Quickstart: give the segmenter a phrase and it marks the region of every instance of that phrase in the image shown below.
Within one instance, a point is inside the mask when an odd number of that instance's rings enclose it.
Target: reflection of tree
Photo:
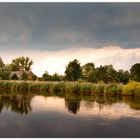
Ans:
[[[65,106],[68,110],[70,112],[74,114],[78,114],[77,113],[80,107],[80,96],[73,95],[71,94],[67,94],[65,97]]]
[[[140,97],[123,97],[124,102],[128,104],[131,108],[136,110],[140,110]]]
[[[0,114],[2,111],[4,106],[0,101]]]
[[[69,112],[74,113],[72,114],[77,114],[78,111],[80,107],[80,101],[78,100],[65,100],[65,104]]]
[[[106,105],[112,105],[114,103],[120,102],[122,99],[123,98],[115,96],[109,95],[103,95],[105,96],[96,95],[95,98],[95,100],[99,105],[100,110],[102,110],[103,106]]]
[[[11,109],[11,111],[13,111],[17,113],[23,114],[27,114],[27,113],[31,112],[31,107],[30,103],[32,96],[28,95],[1,95],[0,98],[0,111],[2,111],[3,107],[6,107],[7,109]]]
[[[94,102],[92,101],[93,102],[89,101],[85,101],[84,103],[84,107],[86,107],[86,109],[90,109],[94,108]]]

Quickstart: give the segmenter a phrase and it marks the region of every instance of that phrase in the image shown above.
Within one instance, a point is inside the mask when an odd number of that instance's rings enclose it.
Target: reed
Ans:
[[[104,89],[104,93],[107,94],[114,94],[115,95],[123,93],[122,92],[122,85],[121,84],[111,83],[112,84],[107,84]]]
[[[140,95],[140,83],[138,82],[131,81],[126,85],[124,85],[116,83],[105,84],[103,83],[96,83],[78,82],[80,81],[74,82],[52,82],[34,81],[0,81],[0,92],[5,92],[9,91],[14,92],[21,92],[28,93],[26,92],[40,93],[44,93],[48,94],[52,93],[56,93],[60,92],[66,94],[74,93],[76,95],[91,95],[95,94],[104,95]]]

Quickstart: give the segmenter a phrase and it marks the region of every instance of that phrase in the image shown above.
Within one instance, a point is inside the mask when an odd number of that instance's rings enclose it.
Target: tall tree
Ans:
[[[118,77],[117,76],[117,72],[113,67],[113,65],[106,65],[104,66],[106,70],[106,78],[108,79],[107,82],[110,82],[117,81],[115,82],[119,81]]]
[[[101,65],[100,67],[96,68],[96,82],[101,81],[105,81],[106,77],[106,68],[105,67]]]
[[[10,74],[12,70],[10,66],[11,65],[5,65],[5,66],[1,68],[0,66],[0,79],[5,80],[9,80],[10,76]]]
[[[120,82],[125,83],[127,83],[129,79],[130,75],[128,71],[118,70],[117,74],[117,78],[118,77]]]
[[[83,66],[82,67],[82,72],[84,73],[82,73],[84,80],[88,81],[89,82],[95,82],[96,81],[95,74],[95,68],[94,63],[87,63]]]
[[[13,71],[20,71],[18,70],[29,71],[30,70],[33,63],[33,62],[29,57],[25,57],[21,56],[23,57],[19,57],[13,60],[12,61],[11,66]]]
[[[69,62],[69,64],[67,66],[65,71],[66,77],[67,80],[74,81],[79,80],[77,79],[81,78],[82,73],[82,69],[78,60],[76,59],[72,60],[74,61]]]
[[[5,65],[1,57],[0,58],[0,68],[3,68]]]
[[[140,63],[137,63],[133,65],[130,70],[132,79],[140,82]]]

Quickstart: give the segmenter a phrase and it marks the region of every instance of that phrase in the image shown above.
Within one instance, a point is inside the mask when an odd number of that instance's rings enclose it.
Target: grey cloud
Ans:
[[[28,47],[28,48],[33,49],[52,50],[56,50],[68,48],[73,45],[73,46],[92,47],[103,47],[107,45],[113,45],[111,44],[119,45],[125,48],[138,48],[140,45],[139,41],[140,31],[140,17],[139,19],[140,11],[140,3],[0,3],[0,46],[6,46],[6,48],[20,48],[24,49]]]

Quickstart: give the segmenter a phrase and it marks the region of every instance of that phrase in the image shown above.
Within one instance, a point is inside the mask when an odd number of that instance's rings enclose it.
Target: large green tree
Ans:
[[[117,75],[118,78],[120,82],[125,83],[127,83],[130,77],[130,75],[128,71],[118,70]]]
[[[65,73],[66,75],[66,79],[70,81],[75,81],[79,79],[80,78],[81,78],[82,73],[82,69],[78,60],[76,59],[72,60],[74,61],[69,62],[69,63],[66,67]]]
[[[0,79],[4,80],[8,80],[9,78],[9,76],[12,70],[10,65],[5,65],[1,57],[0,58]]]
[[[0,58],[0,68],[3,68],[5,65],[1,57]]]
[[[7,65],[2,68],[0,68],[0,79],[5,80],[9,80],[9,78],[11,71],[11,67],[8,65]]]
[[[18,70],[29,71],[30,70],[33,63],[33,62],[29,57],[25,57],[21,56],[23,57],[19,57],[13,60],[12,61],[11,66],[13,71],[20,71]]]
[[[95,82],[96,81],[96,77],[94,76],[96,76],[96,72],[95,68],[94,63],[87,63],[83,66],[82,67],[82,71],[83,79],[86,81],[91,82]]]
[[[130,70],[132,79],[136,81],[139,81],[140,83],[140,63],[137,63],[133,65]]]
[[[100,81],[104,81],[106,83],[112,82],[119,81],[119,80],[117,76],[117,72],[113,67],[112,65],[108,65],[102,66],[101,64],[101,66],[96,68],[96,73],[95,74],[96,78],[96,82]]]

